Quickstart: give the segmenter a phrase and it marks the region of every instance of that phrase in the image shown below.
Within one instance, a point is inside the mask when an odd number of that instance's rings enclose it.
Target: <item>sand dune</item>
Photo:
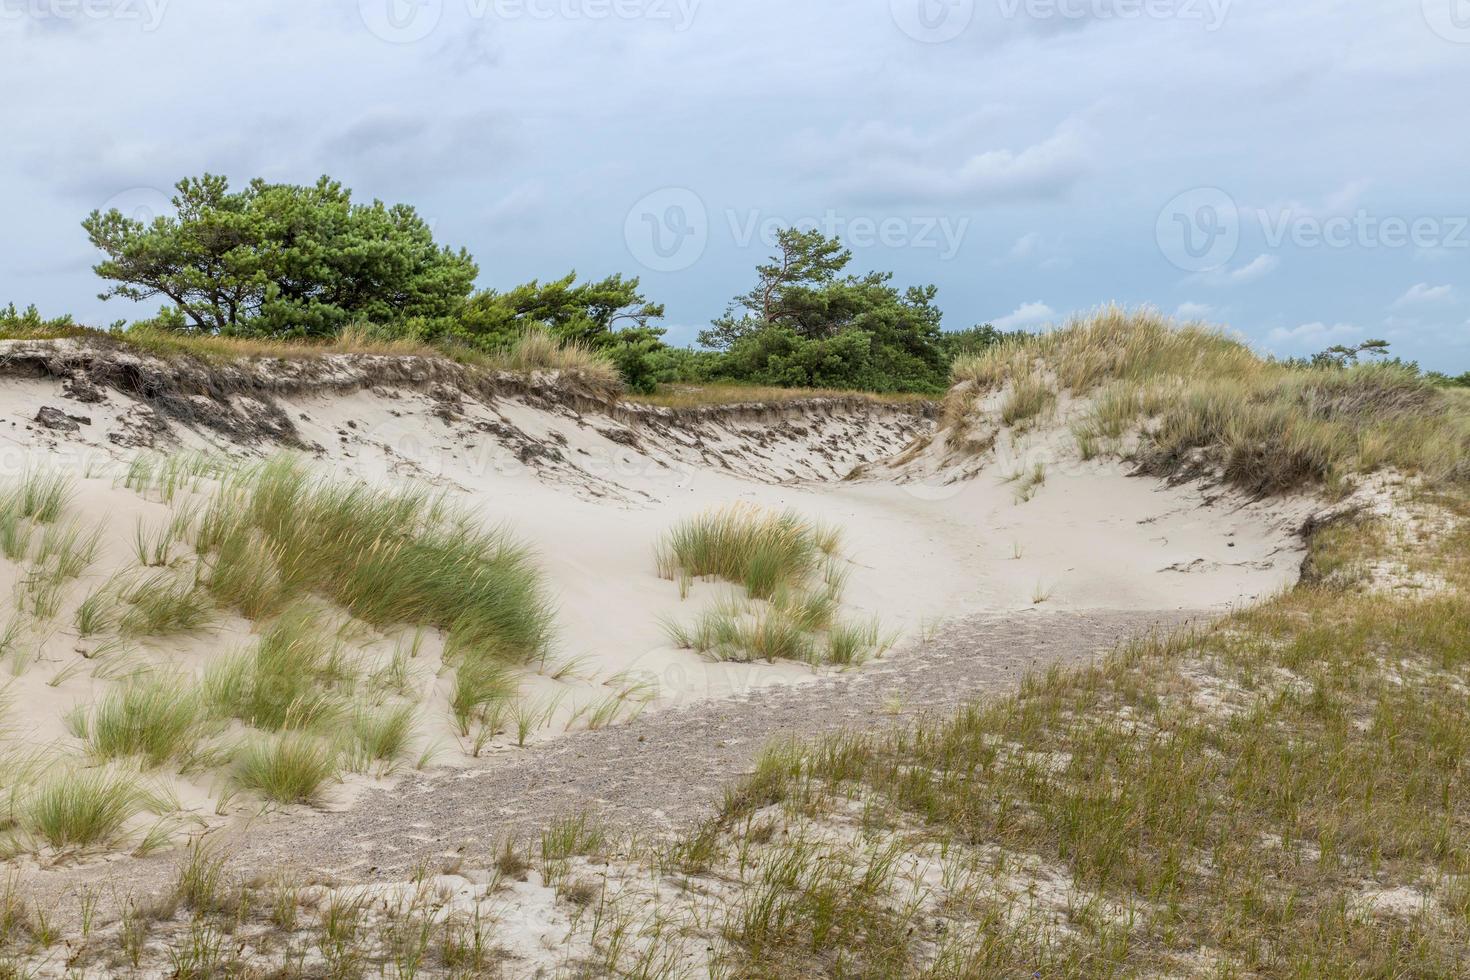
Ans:
[[[132,461],[195,452],[246,462],[294,451],[319,474],[381,486],[429,485],[488,525],[501,525],[533,550],[557,609],[554,648],[545,665],[519,672],[521,698],[546,710],[523,740],[508,730],[471,744],[449,719],[450,678],[440,634],[358,626],[350,643],[365,672],[381,670],[406,643],[418,642],[419,745],[434,765],[467,765],[470,757],[635,715],[779,684],[803,683],[837,668],[791,662],[717,663],[673,644],[663,623],[691,618],[733,592],[726,583],[696,582],[687,598],[655,568],[654,547],[675,522],[736,501],[786,511],[842,529],[843,616],[876,619],[899,644],[968,614],[1224,608],[1284,589],[1295,581],[1303,553],[1297,531],[1315,505],[1307,499],[1252,503],[1218,490],[1135,477],[1117,462],[1082,461],[1067,433],[1068,409],[1032,432],[1004,435],[988,454],[972,453],[920,407],[820,401],[679,411],[600,404],[553,378],[505,383],[500,391],[397,371],[383,384],[346,356],[305,380],[279,365],[257,365],[255,382],[224,394],[183,389],[162,400],[119,389],[116,366],[77,357],[74,349],[51,361],[50,376],[6,377],[0,387],[0,448],[11,472],[53,470],[70,475],[78,489],[68,513],[101,533],[97,559],[68,589],[52,620],[31,626],[10,687],[10,743],[75,754],[83,748],[64,719],[75,706],[93,704],[130,672],[95,667],[106,637],[78,637],[74,611],[86,596],[121,570],[137,565],[137,529],[164,527],[183,507],[204,505],[219,483],[216,476],[197,477],[167,505],[158,490],[126,486]],[[252,643],[261,624],[221,611],[205,629],[166,639],[139,637],[127,644],[128,664],[203,677],[213,662]],[[219,772],[165,776],[191,826],[214,826],[259,805],[233,793]],[[329,794],[332,804],[345,807],[382,769],[348,777]],[[21,566],[4,562],[0,584],[18,596]],[[37,362],[33,343],[7,361],[13,373]],[[610,700],[625,699],[606,717],[595,713]]]

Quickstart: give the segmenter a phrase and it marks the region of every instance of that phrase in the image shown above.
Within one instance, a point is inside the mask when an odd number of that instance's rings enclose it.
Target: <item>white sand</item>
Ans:
[[[943,438],[901,466],[869,466],[858,480],[838,480],[856,465],[901,451],[903,427],[863,417],[791,411],[760,423],[732,416],[669,432],[510,398],[487,405],[466,397],[444,417],[445,400],[422,392],[380,390],[299,398],[282,402],[324,469],[375,482],[426,480],[534,546],[559,605],[557,659],[581,659],[577,675],[560,680],[529,673],[522,692],[545,703],[560,698],[554,722],[534,737],[555,737],[578,707],[598,703],[633,679],[657,683],[656,709],[814,677],[814,668],[796,664],[721,665],[670,645],[660,621],[689,619],[728,588],[697,582],[689,599],[656,573],[653,556],[658,539],[678,519],[738,500],[787,509],[842,528],[851,572],[843,614],[876,617],[906,638],[965,614],[1090,609],[1221,609],[1275,592],[1294,582],[1304,552],[1295,532],[1314,505],[1306,499],[1259,504],[1131,476],[1116,462],[1080,462],[1061,424],[998,445],[996,458],[951,454]],[[119,476],[137,449],[109,440],[148,413],[114,390],[102,405],[63,400],[58,383],[9,379],[0,383],[0,462],[8,473],[49,466],[75,474],[80,490],[72,514],[104,528],[102,556],[70,593],[51,630],[30,638],[35,661],[10,681],[6,723],[11,744],[80,747],[61,719],[67,709],[93,701],[113,680],[97,678],[72,625],[75,606],[88,591],[133,559],[134,525],[163,523],[171,510],[122,487]],[[141,644],[127,656],[199,675],[212,659],[249,642],[252,623],[228,616],[194,639]],[[463,764],[467,747],[455,739],[444,705],[448,683],[431,640],[422,662],[424,744],[438,744],[437,763]],[[233,445],[219,436],[175,427],[157,446],[263,456],[277,447]],[[223,790],[217,779],[175,780],[182,800],[200,822],[212,822]],[[1026,502],[1004,477],[1036,459],[1047,460],[1047,479]],[[92,419],[75,433],[55,433],[29,422],[44,405]],[[365,658],[386,658],[402,635],[373,635],[363,646]],[[0,596],[13,595],[18,568],[0,560]]]

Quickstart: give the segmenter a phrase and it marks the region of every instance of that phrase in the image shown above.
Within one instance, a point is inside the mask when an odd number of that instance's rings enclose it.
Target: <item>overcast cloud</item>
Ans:
[[[1327,344],[1384,336],[1400,354],[1455,373],[1470,368],[1470,0],[558,0],[0,0],[0,204],[0,303],[12,300],[99,324],[153,312],[96,299],[95,259],[78,224],[91,209],[118,205],[141,215],[163,208],[175,180],[204,171],[305,182],[329,172],[366,197],[416,204],[444,242],[471,249],[490,287],[565,274],[635,273],[668,308],[671,339],[684,343],[746,285],[776,226],[801,222],[844,236],[862,268],[894,269],[900,282],[935,282],[951,329],[985,321],[1035,327],[1108,300],[1227,323],[1267,351],[1301,355]]]

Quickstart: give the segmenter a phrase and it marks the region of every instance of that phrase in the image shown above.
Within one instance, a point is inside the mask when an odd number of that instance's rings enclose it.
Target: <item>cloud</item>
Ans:
[[[1276,257],[1262,254],[1243,267],[1229,272],[1227,276],[1228,281],[1233,284],[1249,283],[1260,279],[1270,274],[1280,265],[1280,259]]]
[[[1035,324],[1055,319],[1057,313],[1048,305],[1040,300],[1023,304],[1010,314],[990,321],[992,326],[1000,330],[1014,330],[1021,327]]]
[[[1454,299],[1454,287],[1450,285],[1433,286],[1422,282],[1411,287],[1392,304],[1396,309],[1408,306],[1436,304]]]
[[[1250,283],[1264,278],[1276,270],[1280,264],[1280,259],[1275,256],[1262,254],[1243,266],[1235,269],[1221,268],[1196,275],[1190,280],[1213,286],[1232,286]]]
[[[1362,330],[1352,324],[1339,322],[1331,325],[1317,321],[1290,328],[1275,328],[1267,335],[1267,344],[1278,353],[1293,353],[1314,352],[1342,340],[1363,338]]]
[[[1206,318],[1214,312],[1214,307],[1210,305],[1191,301],[1187,301],[1180,304],[1175,313],[1176,318],[1187,320],[1198,320]]]
[[[520,227],[525,227],[535,224],[535,220],[546,203],[545,184],[539,180],[531,180],[518,185],[492,205],[486,212],[485,218],[488,224],[502,224]]]
[[[1090,139],[1081,124],[1067,123],[1058,128],[1051,136],[1021,148],[973,149],[974,136],[954,142],[960,145],[934,146],[907,130],[894,134],[887,142],[875,140],[875,131],[866,127],[845,140],[838,139],[827,151],[831,164],[843,168],[833,185],[842,196],[867,202],[924,203],[969,206],[1056,199],[1064,196],[1093,167]]]
[[[1010,256],[1015,259],[1023,259],[1031,256],[1040,251],[1044,243],[1043,237],[1038,232],[1030,232],[1019,238],[1012,246],[1010,250]]]
[[[1362,197],[1372,183],[1364,178],[1350,182],[1327,196],[1324,200],[1324,211],[1329,214],[1341,214],[1356,208],[1360,202]]]

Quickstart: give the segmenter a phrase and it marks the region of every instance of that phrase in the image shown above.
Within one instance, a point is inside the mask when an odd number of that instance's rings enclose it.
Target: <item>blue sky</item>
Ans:
[[[1396,353],[1449,372],[1470,369],[1470,0],[530,0],[0,0],[0,203],[0,297],[99,324],[152,312],[96,299],[95,258],[78,224],[91,209],[118,206],[141,215],[164,209],[174,180],[203,171],[304,182],[330,172],[365,196],[416,204],[444,242],[470,248],[489,287],[564,274],[640,274],[650,296],[667,303],[671,340],[686,342],[748,284],[776,226],[797,223],[838,233],[853,246],[856,267],[893,270],[900,282],[936,283],[950,329],[985,321],[1033,328],[1107,301],[1144,304],[1233,327],[1263,350],[1290,356],[1372,336],[1389,338]]]

